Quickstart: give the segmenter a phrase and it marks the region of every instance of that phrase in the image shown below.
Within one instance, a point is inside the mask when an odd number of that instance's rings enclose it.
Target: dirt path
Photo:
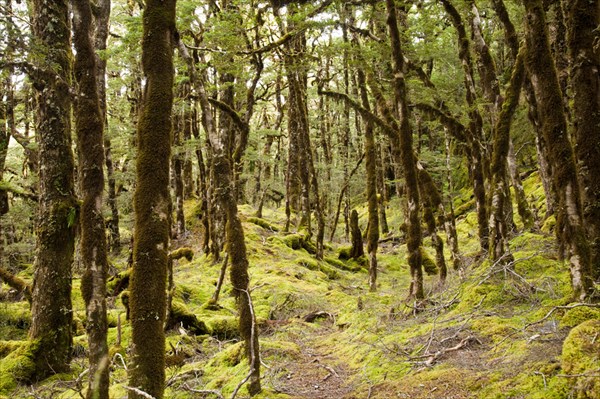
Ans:
[[[323,338],[332,332],[331,327],[324,327],[319,334],[312,334],[296,341],[301,350],[300,356],[278,365],[277,377],[272,380],[273,387],[279,392],[287,394],[296,399],[327,399],[331,398],[342,399],[354,399],[352,393],[355,387],[353,383],[353,372],[323,344]]]

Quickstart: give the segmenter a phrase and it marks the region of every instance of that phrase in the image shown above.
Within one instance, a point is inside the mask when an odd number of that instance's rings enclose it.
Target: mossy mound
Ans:
[[[340,260],[333,257],[325,257],[324,260],[326,263],[338,269],[351,272],[358,272],[363,269],[362,268],[362,263],[356,264],[358,263],[352,262],[344,262]]]
[[[184,303],[177,300],[173,300],[171,306],[171,311],[168,323],[167,324],[167,329],[171,329],[180,326],[187,330],[194,335],[201,335],[210,334],[211,331],[204,322],[198,319],[196,315],[191,312],[185,305]]]
[[[562,327],[575,327],[584,322],[590,320],[600,320],[600,309],[586,306],[579,306],[568,310],[564,315],[561,320],[560,325]]]
[[[276,232],[280,231],[280,228],[264,219],[256,217],[248,217],[246,221],[249,223],[251,223],[259,226],[266,230],[273,231],[271,232]]]
[[[9,394],[11,390],[15,389],[19,383],[23,383],[31,381],[35,373],[36,367],[35,360],[35,353],[38,349],[37,343],[29,341],[25,343],[5,357],[0,360],[0,394]]]
[[[589,399],[600,398],[600,379],[597,374],[600,372],[600,341],[598,338],[600,335],[600,319],[586,321],[571,330],[563,344],[561,360],[561,365],[565,373],[572,376],[569,379],[578,399]]]
[[[210,334],[220,339],[226,340],[228,339],[237,338],[240,336],[239,329],[239,322],[237,317],[231,316],[216,316],[205,320],[206,324],[210,330]]]
[[[310,270],[315,271],[319,271],[325,274],[327,278],[332,280],[334,279],[338,279],[340,276],[338,272],[327,264],[308,257],[301,257],[296,260],[296,263],[301,266],[305,267]]]

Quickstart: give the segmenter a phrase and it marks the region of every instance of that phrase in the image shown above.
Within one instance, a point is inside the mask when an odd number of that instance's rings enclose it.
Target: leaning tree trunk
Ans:
[[[591,276],[590,253],[583,223],[583,215],[574,156],[567,132],[567,125],[562,104],[562,95],[556,70],[550,49],[544,9],[541,0],[526,0],[526,44],[527,48],[526,65],[529,71],[539,107],[540,116],[545,142],[553,144],[549,148],[549,160],[552,164],[554,185],[558,196],[557,219],[557,238],[570,264],[571,282],[575,297],[581,300],[587,299],[593,286]]]
[[[166,313],[166,283],[169,245],[171,204],[169,188],[169,166],[171,149],[173,88],[174,73],[173,62],[173,40],[175,36],[175,0],[147,0],[143,15],[142,65],[146,80],[143,98],[143,104],[138,123],[137,185],[134,194],[135,225],[134,262],[130,283],[130,305],[132,332],[132,353],[129,384],[134,390],[129,391],[129,397],[137,399],[147,397],[144,393],[158,399],[163,397],[165,381],[165,346],[164,325]]]
[[[81,282],[82,295],[86,305],[88,345],[89,349],[89,387],[87,393],[87,399],[108,399],[109,379],[109,359],[107,339],[108,325],[107,321],[106,286],[108,268],[107,249],[104,220],[102,213],[102,201],[104,185],[103,119],[98,96],[96,62],[91,36],[92,30],[92,14],[89,0],[75,0],[73,5],[74,45],[76,54],[74,73],[78,86],[78,94],[74,113],[75,117],[80,178],[79,179],[82,201],[80,214],[81,248],[81,257],[85,269]]]
[[[38,343],[34,357],[36,379],[68,370],[72,345],[72,316],[71,285],[75,230],[78,206],[74,193],[73,171],[74,165],[71,149],[71,96],[69,92],[71,80],[71,53],[69,13],[68,1],[54,1],[34,0],[33,5],[33,31],[37,45],[46,50],[45,61],[42,70],[52,69],[47,76],[36,76],[36,129],[39,148],[39,203],[36,257],[32,298],[32,322],[29,333],[29,339]]]
[[[597,281],[600,277],[600,129],[600,53],[597,47],[598,34],[597,29],[600,22],[600,8],[598,0],[572,0],[562,2],[567,10],[567,35],[571,67],[571,84],[573,95],[574,120],[576,148],[576,152],[580,182],[582,186],[583,214],[591,247],[591,260],[593,276]]]

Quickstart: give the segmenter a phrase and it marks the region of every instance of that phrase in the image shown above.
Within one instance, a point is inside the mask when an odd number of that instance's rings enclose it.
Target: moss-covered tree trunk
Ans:
[[[87,319],[86,328],[88,340],[90,371],[87,399],[108,399],[109,377],[109,360],[107,340],[108,326],[107,322],[106,285],[108,266],[105,227],[102,210],[104,184],[103,119],[98,95],[96,61],[92,39],[92,14],[89,0],[73,0],[74,47],[76,51],[74,69],[78,94],[75,105],[75,127],[77,139],[79,183],[82,200],[80,213],[81,249],[81,256],[84,268],[81,284],[82,295],[85,302]]]
[[[448,132],[448,128],[444,128],[445,154],[446,178],[447,185],[446,200],[448,208],[448,213],[444,213],[445,222],[444,226],[448,244],[450,248],[452,262],[454,270],[458,270],[462,269],[462,257],[460,253],[456,228],[456,224],[452,200],[453,183],[451,169],[451,157],[450,138]]]
[[[35,378],[41,378],[68,370],[72,345],[72,318],[71,285],[75,230],[79,209],[74,193],[73,171],[74,167],[71,145],[71,100],[70,89],[72,66],[68,1],[52,1],[36,0],[32,2],[34,40],[38,48],[45,53],[39,70],[48,72],[34,77],[36,91],[36,130],[39,147],[39,202],[36,257],[32,298],[32,322],[29,333],[30,340],[38,342],[35,358]]]
[[[526,65],[530,75],[538,103],[543,135],[546,143],[553,143],[549,150],[549,160],[552,165],[554,186],[558,196],[556,233],[570,266],[571,280],[574,296],[580,300],[588,299],[592,287],[590,253],[583,223],[583,213],[573,151],[568,137],[566,120],[562,105],[562,95],[556,70],[549,45],[545,14],[541,0],[525,0],[526,16]]]
[[[469,109],[469,126],[467,130],[467,139],[469,147],[469,158],[470,178],[472,182],[475,198],[477,212],[478,226],[478,230],[481,247],[484,251],[488,249],[488,238],[489,232],[485,182],[485,170],[484,166],[486,159],[484,148],[482,128],[483,124],[481,115],[477,109],[477,95],[475,85],[475,81],[473,64],[469,48],[469,42],[464,24],[462,18],[454,6],[447,0],[442,0],[443,7],[449,15],[456,30],[458,36],[459,54],[465,75],[465,85],[466,99]]]
[[[163,398],[165,379],[165,346],[164,325],[166,313],[166,285],[170,227],[171,202],[169,188],[169,171],[171,150],[173,86],[174,75],[173,56],[175,29],[175,0],[147,0],[143,15],[142,67],[146,79],[138,124],[137,185],[134,194],[135,226],[134,237],[134,261],[130,284],[130,304],[132,335],[132,350],[129,385],[158,399]],[[133,390],[129,392],[129,399],[143,399],[144,395]]]
[[[600,5],[598,0],[573,0],[563,2],[567,16],[567,36],[571,68],[571,85],[573,97],[575,150],[578,164],[579,180],[582,187],[583,213],[591,248],[591,260],[593,276],[597,281],[600,277],[600,121],[600,51],[597,46],[598,36],[598,26],[600,22]]]
[[[110,14],[111,4],[111,0],[98,0],[93,10],[94,14],[95,40],[95,48],[98,52],[95,53],[97,70],[97,79],[98,93],[102,118],[104,122],[104,130],[106,133],[108,122],[107,115],[106,92],[106,58],[99,53],[106,50],[109,31]],[[106,169],[107,191],[107,203],[111,213],[111,218],[107,221],[107,225],[109,232],[109,239],[108,243],[110,248],[114,253],[118,253],[121,248],[119,224],[120,217],[117,202],[117,196],[115,172],[112,156],[112,149],[110,137],[104,133],[104,154]]]
[[[407,97],[407,90],[404,77],[405,71],[405,65],[397,22],[396,7],[393,0],[386,0],[387,10],[387,21],[391,42],[394,78],[394,91],[400,119],[398,148],[401,152],[401,161],[406,183],[405,187],[407,202],[407,240],[408,260],[412,278],[409,295],[410,297],[418,300],[424,298],[421,247],[422,240],[419,210],[420,205],[416,161],[413,152],[413,144]]]
[[[373,293],[377,288],[377,254],[379,238],[379,204],[377,196],[377,148],[375,140],[375,135],[372,122],[367,119],[364,121],[365,127],[364,133],[365,137],[365,148],[367,184],[368,227],[367,228],[367,251],[369,259],[369,288]],[[363,71],[359,70],[357,73],[357,78],[362,105],[365,109],[370,110],[370,106],[366,84],[366,78]]]
[[[538,159],[539,172],[545,192],[548,214],[553,214],[556,194],[551,181],[551,170],[547,160],[547,146],[542,142],[541,126],[536,97],[529,76],[527,75],[523,84],[523,88],[528,105],[528,117],[536,133],[536,148]],[[492,3],[493,8],[503,27],[504,31],[505,40],[510,50],[510,54],[512,59],[516,60],[519,49],[519,40],[518,35],[507,10],[503,0],[493,0]],[[525,195],[522,188],[516,169],[516,164],[509,148],[509,165],[512,183],[515,190],[519,214],[523,222],[526,229],[530,228],[533,224],[533,216],[531,210],[527,204]],[[513,163],[515,167],[510,164]]]
[[[198,91],[202,115],[203,124],[206,130],[208,143],[211,149],[215,187],[219,203],[224,210],[227,221],[226,228],[226,234],[227,252],[231,267],[230,276],[238,307],[240,321],[239,326],[241,335],[244,340],[246,352],[250,367],[248,391],[253,396],[261,391],[260,374],[260,357],[257,325],[249,289],[248,261],[243,228],[238,215],[236,198],[230,154],[227,150],[227,141],[228,133],[218,129],[214,120],[208,97],[203,85],[200,85]]]
[[[508,262],[511,258],[508,244],[509,238],[509,225],[507,216],[505,211],[507,202],[510,203],[510,197],[508,183],[508,157],[510,145],[510,129],[512,118],[517,107],[523,81],[525,77],[524,56],[521,51],[515,62],[509,88],[506,93],[504,102],[493,132],[493,151],[491,171],[492,175],[492,196],[490,216],[490,256],[493,261],[503,259]]]

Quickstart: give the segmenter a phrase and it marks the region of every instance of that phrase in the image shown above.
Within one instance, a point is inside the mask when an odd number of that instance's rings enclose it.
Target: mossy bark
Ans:
[[[365,136],[365,148],[367,183],[367,197],[368,215],[367,240],[367,251],[369,259],[369,287],[370,291],[376,291],[377,287],[377,253],[379,238],[379,203],[377,195],[377,155],[378,155],[373,125],[370,120],[364,120],[365,128],[364,132]],[[359,88],[362,105],[365,109],[370,110],[370,106],[366,84],[366,78],[363,71],[359,70],[357,74],[357,81]]]
[[[493,261],[503,259],[508,262],[511,258],[508,244],[510,230],[507,216],[505,211],[507,203],[510,203],[510,194],[508,184],[508,157],[510,145],[510,128],[513,116],[517,108],[522,85],[525,77],[524,56],[524,50],[519,53],[514,65],[509,88],[506,93],[504,102],[494,130],[493,145],[493,153],[491,170],[492,174],[492,188],[493,192],[491,204],[490,221],[490,256]]]
[[[358,213],[356,210],[352,210],[350,217],[350,226],[351,240],[352,244],[350,258],[357,259],[364,256],[364,248],[362,236],[358,222]]]
[[[88,339],[90,371],[87,399],[108,399],[109,379],[109,360],[107,338],[108,325],[107,321],[106,288],[108,265],[105,227],[102,210],[104,182],[103,121],[98,94],[96,62],[92,40],[92,14],[89,0],[74,0],[73,5],[74,45],[76,52],[74,71],[77,84],[78,95],[75,108],[75,126],[77,141],[80,191],[83,197],[80,211],[81,255],[84,268],[81,284],[82,295],[86,305],[87,322],[86,327]]]
[[[573,97],[575,150],[578,164],[579,181],[582,186],[583,215],[591,248],[591,255],[592,273],[595,280],[600,279],[600,178],[600,108],[600,52],[597,46],[598,36],[597,28],[600,23],[600,5],[598,0],[573,0],[563,2],[567,19],[567,37],[569,50],[571,83]]]
[[[164,324],[166,312],[166,285],[170,227],[171,202],[169,188],[169,167],[171,150],[173,87],[174,74],[173,61],[173,40],[175,33],[175,0],[147,0],[143,15],[142,67],[146,80],[138,126],[137,186],[134,195],[135,224],[134,261],[130,284],[130,303],[132,334],[132,353],[129,385],[159,399],[163,397],[165,380],[165,347]],[[143,395],[130,390],[129,398],[142,399]]]
[[[453,183],[451,169],[451,157],[450,138],[448,132],[448,128],[445,128],[444,136],[445,142],[445,150],[446,176],[447,186],[446,201],[448,205],[448,214],[444,210],[445,223],[444,225],[448,244],[450,248],[453,265],[454,270],[461,270],[463,265],[458,243],[458,236],[457,236],[455,216],[452,200]]]
[[[52,68],[49,76],[36,76],[36,129],[39,148],[39,202],[36,257],[32,297],[32,323],[29,333],[30,340],[38,342],[34,355],[35,371],[34,378],[38,379],[68,370],[71,356],[72,340],[72,318],[71,285],[76,218],[79,208],[74,192],[74,164],[71,149],[71,100],[70,89],[72,66],[68,1],[47,2],[42,0],[32,1],[34,39],[39,48],[44,49],[45,61],[41,68]]]
[[[527,73],[523,86],[525,95],[528,105],[528,117],[536,133],[536,148],[540,175],[545,193],[548,215],[553,215],[556,201],[556,194],[551,179],[551,169],[548,163],[547,147],[542,138],[540,117],[536,98],[530,78]],[[504,33],[506,42],[510,50],[511,57],[516,60],[519,49],[519,40],[518,35],[509,15],[503,0],[493,0],[492,5],[495,12],[504,28]],[[521,192],[522,188],[517,177],[511,169],[513,187],[515,188],[517,202],[520,216],[526,228],[531,225],[531,211],[525,202],[526,200],[524,196]]]
[[[462,18],[454,6],[447,0],[441,0],[444,8],[450,17],[453,24],[457,32],[459,48],[459,55],[463,68],[465,76],[466,99],[469,109],[469,124],[466,136],[469,148],[469,158],[470,178],[472,182],[476,202],[478,225],[478,233],[482,250],[488,250],[488,237],[489,233],[487,204],[486,199],[485,174],[486,155],[484,150],[483,133],[482,134],[483,122],[482,118],[477,108],[477,95],[475,86],[474,69],[469,47],[469,41]]]
[[[412,280],[410,287],[409,297],[418,300],[424,299],[422,262],[420,249],[422,242],[419,208],[420,204],[416,161],[413,152],[413,143],[408,104],[406,83],[404,77],[404,58],[397,21],[396,7],[393,0],[386,0],[387,12],[387,21],[391,42],[394,78],[394,87],[395,99],[398,105],[398,113],[400,117],[400,124],[398,134],[399,141],[397,146],[400,150],[401,162],[403,169],[406,183],[405,187],[407,202],[407,223],[408,227],[407,236],[408,262],[410,267]]]
[[[227,251],[231,261],[230,277],[239,311],[239,323],[240,333],[245,343],[246,353],[251,371],[248,388],[249,393],[253,396],[261,391],[260,374],[260,358],[257,326],[249,289],[248,261],[242,224],[238,216],[236,201],[233,188],[230,163],[225,154],[216,150],[215,155],[215,175],[218,179],[219,185],[219,198],[227,214],[226,234],[227,240]]]
[[[438,226],[445,228],[445,212],[442,201],[442,198],[433,180],[425,168],[421,164],[417,162],[417,166],[419,183],[419,188],[422,195],[423,212],[429,235],[431,236],[432,244],[436,253],[435,265],[440,275],[440,284],[444,284],[447,276],[447,268],[444,255],[444,245],[442,240],[438,233]]]
[[[107,116],[106,97],[106,58],[100,55],[102,51],[106,50],[109,31],[111,0],[99,0],[95,2],[94,13],[95,41],[95,48],[98,52],[95,53],[98,94],[102,116],[104,123],[104,130],[107,131],[108,120]],[[106,225],[109,231],[109,237],[108,244],[113,253],[118,253],[121,248],[119,225],[119,211],[117,205],[117,196],[115,172],[112,156],[111,142],[108,135],[104,133],[104,150],[106,170],[107,192],[107,203],[111,212],[111,216]]]
[[[549,149],[549,159],[553,168],[553,181],[558,196],[557,219],[557,237],[570,264],[571,282],[575,297],[581,300],[587,299],[592,288],[590,253],[583,222],[583,213],[573,151],[568,137],[566,120],[562,105],[562,95],[556,70],[550,49],[545,14],[541,0],[526,0],[525,4],[526,12],[526,65],[529,71],[539,106],[540,118],[545,141],[553,144]]]

